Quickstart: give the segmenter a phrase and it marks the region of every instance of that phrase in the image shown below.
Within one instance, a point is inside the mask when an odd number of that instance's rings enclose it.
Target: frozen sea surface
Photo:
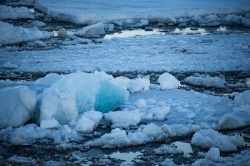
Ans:
[[[95,44],[94,43],[85,45],[80,44],[65,46],[60,49],[33,51],[9,51],[5,49],[1,49],[0,62],[2,64],[10,62],[18,66],[17,71],[34,72],[49,72],[84,71],[93,71],[97,70],[109,72],[138,71],[144,72],[149,71],[189,72],[192,71],[209,72],[222,71],[250,71],[249,60],[250,62],[250,48],[249,43],[250,37],[249,33],[237,34],[234,33],[230,34],[217,34],[201,35],[197,34],[191,35],[170,35],[172,34],[160,35],[140,36],[125,38],[116,38],[109,40],[101,40],[101,43]],[[1,70],[5,70],[4,66],[2,66]]]

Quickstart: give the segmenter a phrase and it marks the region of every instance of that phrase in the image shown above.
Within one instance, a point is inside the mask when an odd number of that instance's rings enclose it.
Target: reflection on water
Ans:
[[[126,161],[121,164],[127,164],[131,163],[133,159],[134,159],[138,156],[142,154],[141,152],[137,152],[133,153],[135,152],[123,153],[119,152],[115,152],[110,155],[108,155],[109,157],[118,159],[123,160],[124,160]]]
[[[177,141],[173,143],[177,146],[177,149],[179,149],[185,152],[184,153],[184,154],[193,153],[193,151],[190,143],[183,142]]]
[[[154,29],[153,31],[146,31],[142,29],[137,29],[133,30],[125,30],[121,32],[119,32],[112,34],[105,35],[104,39],[120,38],[124,38],[138,36],[152,35],[157,34],[164,34],[164,33],[159,31],[158,29]]]

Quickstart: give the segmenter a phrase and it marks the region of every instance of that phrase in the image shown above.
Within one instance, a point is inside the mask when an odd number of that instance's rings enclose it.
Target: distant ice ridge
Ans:
[[[67,1],[45,0],[35,0],[35,8],[46,13],[50,17],[60,20],[74,23],[79,24],[88,24],[93,22],[106,21],[113,22],[121,20],[133,19],[138,20],[146,19],[150,22],[159,22],[169,24],[173,24],[186,25],[186,18],[190,19],[194,16],[209,16],[203,19],[193,20],[191,21],[197,22],[201,25],[208,26],[214,26],[219,24],[223,21],[215,14],[221,15],[226,14],[241,13],[245,13],[250,10],[250,4],[248,0],[231,1],[229,4],[225,1],[212,1],[206,0],[202,2],[196,1],[191,1],[186,0],[178,2],[171,0],[166,3],[164,0],[160,0],[156,2],[153,2],[149,0],[144,0],[139,3],[132,0],[124,1],[120,1],[119,3],[115,3],[111,0],[106,0],[105,3],[100,0],[95,1],[95,3],[85,3],[80,0]],[[245,19],[240,19],[240,23],[246,25],[248,21],[246,17]],[[227,22],[231,21],[235,22],[237,19],[227,17]],[[132,23],[131,21],[127,23],[125,22],[122,24],[127,25]],[[183,17],[184,19],[177,20]],[[67,5],[67,8],[63,7]],[[114,10],[109,10],[111,8]]]
[[[27,7],[12,7],[4,5],[0,5],[0,20],[15,19],[34,19],[34,17],[31,13]]]
[[[14,26],[8,23],[2,22],[0,21],[0,42],[0,47],[5,45],[17,43],[21,42],[25,42],[35,40],[49,38],[53,36],[53,33],[51,32],[40,31],[40,30],[33,28],[34,29],[29,29],[17,26]]]

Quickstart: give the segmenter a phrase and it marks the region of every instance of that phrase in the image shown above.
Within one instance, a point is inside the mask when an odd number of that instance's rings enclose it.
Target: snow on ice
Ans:
[[[37,40],[40,39],[49,38],[53,36],[53,34],[54,33],[50,32],[41,31],[35,28],[31,29],[29,29],[17,26],[14,26],[8,23],[2,22],[0,20],[0,28],[1,26],[0,32],[1,36],[0,37],[0,46],[22,42],[27,41]]]
[[[139,111],[137,110],[133,110],[135,111],[121,111],[111,112],[104,114],[105,119],[110,120],[112,123],[112,127],[115,128],[119,127],[124,128],[128,128],[130,126],[136,126],[141,120],[141,115]]]
[[[139,78],[129,81],[128,85],[128,89],[131,93],[140,92],[146,91],[149,90],[150,81],[149,78]]]
[[[175,89],[179,87],[180,86],[180,82],[172,75],[168,73],[164,73],[159,77],[158,81],[160,84],[162,90]]]
[[[162,155],[165,154],[184,154],[184,151],[177,148],[176,145],[172,144],[170,145],[166,145],[164,144],[162,145],[158,148],[154,149],[154,153]]]
[[[225,87],[226,82],[224,78],[216,77],[211,77],[207,75],[194,75],[196,76],[192,76],[185,78],[185,81],[186,83],[200,86],[212,87],[221,88]]]
[[[232,110],[232,112],[228,113],[222,117],[220,119],[218,123],[219,125],[219,129],[232,129],[241,127],[246,126],[250,124],[250,118],[249,120],[250,114],[250,90],[247,90],[241,93],[237,93],[235,97],[234,101],[236,105]]]
[[[103,114],[101,112],[95,111],[91,110],[93,111],[88,111],[84,113],[80,119],[78,121],[76,125],[76,131],[81,132],[91,132],[95,129],[94,128],[98,126],[100,121],[103,117]]]
[[[0,20],[17,19],[34,19],[34,17],[31,13],[27,7],[12,7],[4,5],[0,5]]]
[[[111,131],[111,133],[105,134],[99,138],[96,139],[88,142],[86,142],[86,146],[96,146],[106,148],[124,147],[144,144],[148,142],[151,142],[163,140],[167,137],[166,136],[161,128],[152,123],[149,124],[144,126],[140,128],[135,132],[129,132],[127,133],[126,131],[119,128],[116,128]]]
[[[86,27],[85,27],[81,30],[75,33],[78,36],[95,37],[97,37],[104,36],[106,33],[104,29],[104,24],[101,22],[100,22]]]
[[[244,138],[239,135],[229,136],[224,135],[220,133],[217,131],[210,129],[206,130],[202,129],[194,134],[192,139],[191,142],[193,145],[200,146],[200,147],[208,149],[213,147],[217,147],[220,151],[225,152],[230,152],[237,151],[237,150],[245,145],[245,141]]]

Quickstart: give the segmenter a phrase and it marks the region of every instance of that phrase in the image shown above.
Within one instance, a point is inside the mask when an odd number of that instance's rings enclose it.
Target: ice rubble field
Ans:
[[[204,160],[197,160],[197,162],[218,162],[223,163],[227,160],[220,157],[220,152],[234,152],[245,146],[245,139],[240,135],[228,136],[216,131],[222,129],[232,129],[249,125],[250,94],[249,90],[236,94],[235,99],[231,100],[226,97],[213,96],[201,93],[177,89],[181,84],[175,77],[168,73],[161,74],[158,80],[159,84],[150,84],[149,78],[142,78],[130,79],[123,77],[119,77],[115,78],[103,72],[87,73],[78,72],[66,75],[50,74],[33,82],[21,82],[2,81],[1,85],[8,84],[13,86],[0,89],[0,104],[5,107],[0,108],[0,125],[2,129],[0,132],[0,140],[15,145],[20,145],[31,144],[44,139],[52,139],[54,143],[64,145],[74,141],[81,141],[85,147],[97,147],[108,148],[125,147],[145,144],[150,142],[163,141],[169,137],[176,137],[194,134],[191,143],[200,147],[216,151],[216,153],[208,152]],[[156,153],[175,153],[176,150],[167,146],[160,149],[155,149]],[[102,135],[98,132],[97,127],[106,128],[111,124],[111,131]],[[90,133],[99,137],[86,142],[83,136]],[[241,158],[232,162],[245,162],[248,151],[246,151]],[[108,111],[120,106],[120,110],[108,112]],[[23,125],[32,118],[33,123]],[[135,129],[130,130],[133,125]]]
[[[18,8],[0,5],[0,33],[5,35],[0,35],[0,56],[1,72],[51,72],[56,71],[73,73],[67,75],[49,74],[44,77],[34,81],[16,81],[4,80],[0,81],[0,140],[13,145],[30,145],[49,140],[63,147],[70,147],[72,142],[80,142],[85,147],[117,148],[141,145],[158,141],[163,143],[169,138],[192,136],[191,144],[209,150],[206,154],[201,155],[205,159],[199,159],[192,165],[215,164],[233,164],[238,165],[247,164],[250,159],[249,150],[245,150],[233,157],[221,157],[220,153],[229,152],[236,152],[245,146],[244,135],[230,135],[222,134],[219,130],[236,129],[250,125],[250,90],[233,94],[235,99],[179,89],[182,85],[174,76],[167,72],[160,75],[157,84],[150,82],[149,76],[139,77],[132,79],[124,77],[114,77],[103,72],[92,72],[96,70],[110,72],[137,71],[142,72],[148,71],[191,72],[243,71],[249,72],[250,50],[250,35],[246,33],[223,33],[223,29],[219,29],[217,34],[197,35],[161,35],[137,36],[129,38],[100,39],[98,45],[87,39],[79,39],[79,37],[93,37],[105,34],[105,30],[113,28],[114,24],[138,27],[147,25],[151,22],[159,22],[167,24],[184,23],[186,18],[197,21],[199,26],[210,26],[219,25],[223,22],[242,25],[246,27],[250,26],[250,5],[248,0],[216,1],[189,1],[185,0],[180,3],[172,0],[167,3],[162,0],[155,2],[144,0],[143,5],[131,0],[115,2],[110,0],[90,2],[77,0],[73,1],[35,0],[35,8],[42,11],[52,18],[73,23],[90,25],[70,35],[66,40],[62,40],[60,49],[54,49],[43,51],[18,51],[11,44],[27,42],[31,45],[47,46],[45,39],[53,39],[55,34],[35,28],[23,28],[4,21],[10,19],[34,19],[38,16],[33,14],[25,7]],[[183,79],[187,83],[200,86],[222,88],[228,83],[223,78],[204,75],[194,75]],[[187,159],[189,155],[171,145],[163,145],[153,151],[157,154],[183,154]],[[28,160],[27,158],[12,156],[9,161]],[[167,159],[161,164],[165,165],[174,164],[172,160]],[[34,25],[44,26],[44,22],[35,22]],[[86,141],[84,136],[92,136],[90,140]],[[249,78],[244,85],[249,87]],[[109,130],[102,134],[102,129]],[[223,14],[222,18],[216,16]],[[32,1],[26,1],[30,5]],[[80,71],[91,71],[86,73]]]

